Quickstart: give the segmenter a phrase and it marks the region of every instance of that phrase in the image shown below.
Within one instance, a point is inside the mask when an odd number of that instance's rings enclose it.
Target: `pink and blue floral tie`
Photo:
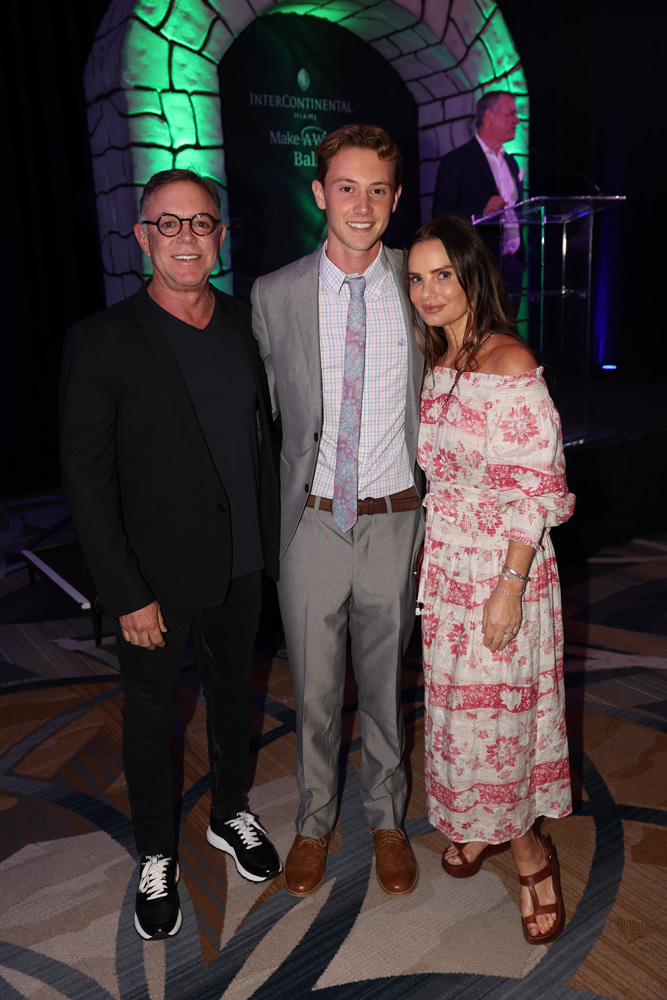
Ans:
[[[358,478],[358,458],[364,374],[366,323],[366,315],[364,295],[366,280],[363,276],[347,276],[350,289],[350,298],[347,317],[343,387],[339,423],[332,509],[333,520],[342,532],[346,532],[357,522]]]

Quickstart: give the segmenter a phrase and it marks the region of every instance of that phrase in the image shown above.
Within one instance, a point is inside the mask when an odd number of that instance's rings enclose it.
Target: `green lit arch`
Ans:
[[[223,198],[223,218],[228,222],[227,189],[219,87],[218,64],[233,41],[255,17],[288,12],[328,19],[357,34],[388,60],[402,77],[418,105],[421,209],[423,219],[429,218],[438,162],[442,155],[470,138],[475,103],[485,88],[498,85],[514,92],[520,115],[527,122],[511,149],[527,169],[528,126],[528,95],[523,69],[497,3],[492,0],[313,0],[256,0],[252,8],[246,0],[113,0],[95,38],[84,76],[107,301],[111,304],[137,289],[147,266],[132,234],[140,190],[155,170],[191,166],[218,182]],[[213,282],[229,292],[232,288],[232,263],[226,243]]]

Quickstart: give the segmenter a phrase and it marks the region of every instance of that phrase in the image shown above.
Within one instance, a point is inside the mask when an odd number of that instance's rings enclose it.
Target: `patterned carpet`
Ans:
[[[120,753],[121,693],[113,640],[107,624],[102,647],[94,647],[90,619],[47,581],[30,586],[20,551],[28,539],[66,512],[60,495],[46,495],[0,505],[0,993],[3,1000],[247,1000],[297,1000],[308,996],[325,1000],[498,1000],[506,998],[664,1000],[667,988],[667,534],[604,550],[564,571],[568,713],[576,812],[567,820],[545,824],[558,846],[568,921],[563,935],[550,947],[531,947],[523,941],[517,907],[518,886],[508,854],[491,859],[473,880],[451,880],[439,866],[444,839],[427,824],[422,771],[423,701],[418,635],[414,635],[402,678],[412,789],[406,825],[422,874],[416,893],[400,900],[383,895],[374,877],[372,845],[360,805],[358,785],[359,740],[353,679],[346,691],[341,816],[333,838],[325,886],[314,896],[300,901],[285,894],[281,877],[263,886],[246,883],[204,839],[208,810],[204,709],[193,662],[185,665],[172,744],[179,788],[182,931],[170,942],[142,942],[132,927],[136,868]],[[256,654],[253,699],[256,750],[250,802],[284,857],[292,841],[296,810],[294,712],[288,664],[261,649]]]

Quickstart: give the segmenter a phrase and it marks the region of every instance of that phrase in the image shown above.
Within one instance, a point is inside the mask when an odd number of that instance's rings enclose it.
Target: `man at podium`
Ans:
[[[476,106],[475,118],[476,134],[470,141],[446,154],[439,165],[434,196],[432,218],[453,213],[474,220],[494,213],[523,200],[523,176],[514,157],[505,151],[504,144],[513,140],[519,120],[514,97],[507,91],[491,90],[482,96]],[[501,272],[515,310],[522,290],[525,253],[521,240],[518,221],[512,220],[511,215],[501,226],[480,226],[480,234],[500,263]]]

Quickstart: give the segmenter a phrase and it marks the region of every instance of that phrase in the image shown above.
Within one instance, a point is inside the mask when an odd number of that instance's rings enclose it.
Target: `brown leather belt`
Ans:
[[[417,493],[417,489],[413,486],[405,490],[389,495],[389,499],[392,512],[402,512],[416,509],[422,505],[422,500]],[[362,515],[388,513],[387,498],[374,498],[370,497],[358,500],[357,509],[358,516]],[[332,499],[321,497],[319,501],[319,509],[326,512],[332,512]],[[312,508],[316,507],[317,496],[310,494],[307,499],[306,506]]]

